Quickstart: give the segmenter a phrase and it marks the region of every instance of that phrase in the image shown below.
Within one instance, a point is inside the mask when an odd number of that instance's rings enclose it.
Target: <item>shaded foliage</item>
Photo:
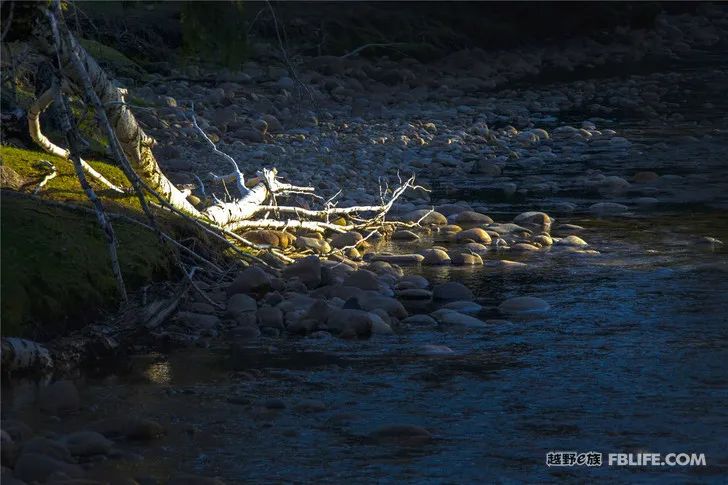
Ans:
[[[181,20],[184,50],[189,55],[195,55],[204,60],[220,63],[229,67],[238,67],[247,58],[247,31],[244,25],[245,11],[244,2],[238,0],[221,2],[200,2],[188,1],[183,3],[181,11]]]

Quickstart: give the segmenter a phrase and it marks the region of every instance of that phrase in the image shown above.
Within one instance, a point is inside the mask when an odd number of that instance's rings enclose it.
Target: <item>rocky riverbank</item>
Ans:
[[[186,349],[177,364],[151,363],[141,380],[168,387],[138,390],[111,377],[92,392],[68,380],[13,389],[13,407],[3,406],[2,442],[3,483],[66,482],[70,479],[120,483],[220,483],[217,479],[182,476],[168,465],[186,455],[181,471],[211,476],[240,460],[223,457],[244,439],[256,479],[293,479],[292,452],[317,448],[312,437],[323,440],[335,463],[349,463],[353,446],[374,463],[382,457],[365,450],[385,448],[388,464],[426,457],[450,438],[469,446],[477,439],[460,430],[480,406],[499,416],[529,412],[528,391],[543,387],[541,373],[520,375],[501,390],[509,402],[495,409],[500,394],[481,384],[498,371],[525,372],[531,367],[562,378],[567,369],[546,367],[559,359],[565,324],[531,330],[559,336],[548,344],[531,340],[523,328],[554,316],[555,301],[544,295],[550,278],[569,289],[569,299],[583,291],[562,275],[586,266],[612,242],[602,233],[595,243],[579,218],[608,226],[662,207],[700,203],[721,211],[727,202],[715,156],[679,165],[655,162],[645,140],[655,128],[668,149],[686,144],[709,148],[723,140],[713,126],[727,126],[725,112],[697,119],[686,112],[684,101],[699,80],[726,79],[726,64],[702,72],[658,69],[603,79],[559,80],[543,85],[525,84],[524,77],[603,65],[625,65],[656,57],[683,67],[695,56],[710,57],[725,38],[728,21],[723,8],[698,16],[659,19],[655,32],[619,32],[612,45],[590,43],[497,53],[457,53],[436,66],[405,61],[311,58],[296,66],[297,82],[287,69],[253,61],[221,83],[196,68],[175,74],[199,81],[150,78],[145,85],[129,78],[130,102],[139,104],[138,115],[159,143],[154,153],[175,181],[193,187],[197,203],[205,203],[194,174],[213,188],[206,174],[228,172],[228,163],[212,155],[188,120],[193,101],[201,128],[248,173],[273,165],[288,182],[311,184],[326,198],[343,189],[340,205],[378,203],[380,188],[414,172],[429,190],[411,190],[390,214],[393,219],[419,223],[419,227],[382,234],[248,231],[247,239],[309,254],[279,271],[254,265],[219,282],[197,283],[201,292],[190,291],[176,314],[149,332],[149,343],[129,350]],[[232,368],[225,377],[205,375],[187,386],[174,384],[170,368],[183,375],[194,370],[194,348],[231,352]],[[524,275],[526,283],[505,294],[483,295],[482,289],[436,273],[441,270],[475,271],[482,266],[481,285]],[[301,366],[336,366],[320,375],[268,370],[278,347],[300,344],[305,348],[288,359]],[[722,254],[716,226],[692,228],[679,242],[691,251]],[[591,430],[595,419],[579,423],[579,427],[548,426],[534,418],[526,429],[507,429],[514,436],[546,428],[542,440]],[[627,322],[591,329],[602,347],[588,348],[570,363],[610,350],[604,335],[617,340]],[[401,408],[414,415],[409,388],[420,384],[426,426],[414,425],[398,414]],[[419,471],[402,470],[402,480],[438,477],[438,462]],[[406,397],[390,403],[388,383],[402,374]],[[451,414],[448,401],[455,389],[469,404]],[[556,261],[559,271],[537,280],[542,261]],[[421,333],[428,335],[403,350],[394,343]],[[457,341],[433,338],[432,330],[466,336]],[[146,453],[167,458],[167,468],[147,463]],[[643,121],[638,142],[629,130],[633,119]],[[271,456],[281,460],[280,472],[265,471]],[[347,397],[319,397],[331,385]],[[529,353],[545,348],[544,360],[528,361]],[[695,101],[708,110],[715,100],[709,95]],[[352,355],[373,365],[362,370]],[[640,340],[640,355],[654,341]],[[476,348],[476,361],[461,360]],[[432,415],[442,405],[449,416]],[[334,247],[343,251],[321,259]],[[465,385],[456,380],[474,374]],[[470,384],[481,393],[470,397]],[[299,399],[297,388],[310,393]]]

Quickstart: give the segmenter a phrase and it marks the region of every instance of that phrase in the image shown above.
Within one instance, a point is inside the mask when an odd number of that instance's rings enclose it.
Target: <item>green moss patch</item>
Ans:
[[[0,212],[1,290],[2,334],[43,338],[58,335],[98,319],[103,313],[114,311],[119,304],[115,280],[111,271],[106,240],[93,213],[52,205],[3,189]],[[115,218],[112,222],[119,244],[120,265],[128,289],[132,291],[151,282],[172,277],[175,269],[173,256],[152,231],[123,219]],[[40,193],[42,198],[82,206],[90,206],[80,186],[70,162],[44,153],[0,146],[1,163],[15,170],[26,182],[21,191],[31,192],[46,173],[38,168],[38,160],[50,160],[60,172]],[[107,211],[141,218],[138,200],[132,196],[114,194],[92,182],[103,201]],[[104,162],[90,161],[91,165],[115,183],[123,186],[128,184],[119,168]],[[179,236],[183,232],[180,221],[160,218],[166,232]]]

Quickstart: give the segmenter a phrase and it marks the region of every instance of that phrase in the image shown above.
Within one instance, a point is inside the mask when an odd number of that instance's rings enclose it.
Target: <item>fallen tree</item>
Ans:
[[[213,204],[205,208],[197,208],[188,200],[189,192],[178,189],[163,173],[152,151],[155,140],[146,134],[139,124],[126,100],[127,91],[117,86],[107,74],[80,44],[64,23],[58,2],[54,2],[45,12],[49,28],[37,35],[49,55],[56,56],[60,83],[38,98],[28,115],[31,136],[45,151],[68,158],[71,152],[52,143],[43,135],[38,115],[53,102],[59,88],[69,95],[77,96],[95,110],[102,130],[106,134],[114,158],[120,166],[127,167],[126,174],[135,189],[144,197],[152,197],[168,209],[224,231],[260,228],[276,229],[299,228],[318,232],[360,229],[383,223],[385,215],[405,190],[415,186],[413,177],[402,182],[376,205],[349,207],[336,207],[333,199],[325,200],[316,195],[313,187],[291,185],[278,179],[276,169],[261,167],[256,173],[257,184],[250,188],[246,187],[244,176],[235,160],[218,149],[196,122],[193,105],[189,112],[190,119],[200,134],[209,144],[213,153],[223,157],[231,164],[231,174],[222,178],[235,181],[239,193],[237,199],[223,202],[216,198]],[[294,206],[279,205],[276,200],[294,194],[309,196],[322,206],[315,210]],[[81,164],[88,176],[115,191],[123,190],[105,180],[81,159]],[[340,226],[330,223],[332,216],[350,215],[355,216],[361,213],[371,214],[368,218],[354,218],[351,224]]]

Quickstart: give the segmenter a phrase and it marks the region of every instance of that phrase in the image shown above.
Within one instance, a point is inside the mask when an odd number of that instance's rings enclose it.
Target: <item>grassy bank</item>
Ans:
[[[18,192],[3,190],[0,216],[2,271],[1,291],[2,331],[3,336],[19,335],[41,338],[60,334],[98,319],[102,313],[115,310],[118,305],[115,281],[111,272],[106,241],[93,214],[51,205],[19,194],[31,192],[45,174],[38,166],[38,160],[50,160],[60,172],[40,193],[43,199],[88,206],[85,196],[68,161],[39,152],[2,146],[0,150],[2,164],[12,169],[22,177],[24,183]],[[170,277],[174,270],[172,256],[151,231],[131,222],[116,219],[112,222],[119,241],[119,256],[121,267],[128,289],[133,290],[154,281]],[[135,216],[140,214],[138,201],[132,196],[113,194],[109,191],[96,187],[108,211]],[[119,169],[107,163],[90,161],[95,168],[115,183],[128,185]],[[168,229],[173,230],[174,222],[164,221]]]

